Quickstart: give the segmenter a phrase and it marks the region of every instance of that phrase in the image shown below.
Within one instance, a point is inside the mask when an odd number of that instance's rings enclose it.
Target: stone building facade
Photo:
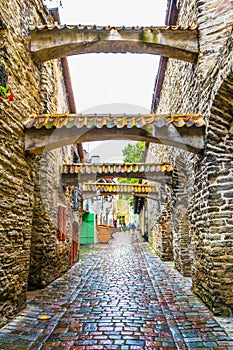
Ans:
[[[147,160],[160,161],[170,161],[173,166],[173,186],[160,186],[161,199],[157,210],[152,209],[158,204],[148,200],[148,212],[153,211],[153,217],[149,217],[149,224],[151,228],[149,240],[154,246],[159,256],[167,260],[173,259],[178,270],[186,276],[192,276],[193,289],[212,310],[216,314],[233,315],[233,173],[232,169],[233,161],[233,125],[232,104],[233,72],[232,45],[233,5],[232,1],[216,0],[192,0],[180,1],[168,1],[173,9],[167,17],[167,24],[176,17],[176,24],[191,25],[198,24],[199,54],[197,62],[193,64],[171,59],[166,62],[166,68],[165,72],[160,71],[157,80],[163,78],[163,84],[159,91],[155,90],[152,108],[157,113],[200,113],[206,120],[205,145],[204,152],[195,155],[184,150],[180,150],[167,146],[150,145]],[[164,235],[162,221],[166,219],[167,235]],[[168,238],[172,233],[172,244],[170,244]]]
[[[28,49],[29,25],[41,23],[47,24],[54,20],[39,0],[2,0],[0,7],[0,62],[1,80],[0,85],[9,86],[14,97],[13,103],[4,98],[0,104],[0,268],[0,326],[4,325],[12,317],[25,306],[27,290],[43,287],[66,271],[75,260],[75,252],[71,251],[77,246],[77,240],[82,212],[72,209],[72,194],[69,190],[62,187],[60,171],[64,162],[71,162],[79,157],[77,145],[68,146],[35,157],[25,153],[24,140],[24,128],[23,124],[30,114],[51,113],[71,113],[71,104],[68,98],[64,64],[62,60],[54,60],[41,64],[35,64]]]

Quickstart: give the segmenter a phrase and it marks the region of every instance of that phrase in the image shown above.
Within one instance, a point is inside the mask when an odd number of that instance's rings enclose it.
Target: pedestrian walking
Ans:
[[[131,228],[134,234],[136,227],[135,223],[134,222],[131,226]]]
[[[123,232],[126,232],[126,224],[127,223],[123,222],[122,227]]]

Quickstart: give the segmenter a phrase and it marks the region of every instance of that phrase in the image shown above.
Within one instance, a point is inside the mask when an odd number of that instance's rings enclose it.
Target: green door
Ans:
[[[80,244],[90,244],[94,243],[94,215],[93,213],[91,214],[83,214],[82,221],[82,226],[81,233]]]

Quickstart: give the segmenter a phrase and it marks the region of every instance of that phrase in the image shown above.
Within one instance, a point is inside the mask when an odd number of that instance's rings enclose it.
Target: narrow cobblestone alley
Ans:
[[[147,244],[141,241],[136,234],[117,233],[112,241],[108,244],[98,244],[84,254],[80,262],[73,266],[69,272],[32,297],[28,303],[27,309],[0,331],[0,349],[56,350],[61,349],[167,349],[233,349],[233,340],[219,325],[208,309],[192,294],[189,279],[183,277],[174,269],[161,262],[154,254]]]

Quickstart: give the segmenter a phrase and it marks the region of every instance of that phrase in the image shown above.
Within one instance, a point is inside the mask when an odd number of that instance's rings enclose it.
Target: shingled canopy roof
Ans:
[[[85,192],[96,192],[97,194],[98,190],[101,194],[130,194],[134,195],[135,193],[138,194],[142,194],[157,193],[158,189],[157,186],[145,184],[121,184],[99,183],[85,183],[83,184],[82,185],[82,191]]]
[[[96,173],[103,174],[109,173],[110,174],[114,174],[125,173],[123,174],[131,173],[135,173],[139,171],[142,172],[171,172],[172,168],[171,163],[121,163],[115,164],[117,163],[94,164],[89,164],[78,163],[74,164],[64,164],[62,168],[62,174],[75,174],[79,173],[84,174]]]
[[[195,114],[189,114],[181,113],[179,114],[166,114],[162,115],[150,114],[53,114],[31,115],[24,124],[27,129],[34,128],[39,129],[43,127],[50,129],[54,127],[58,129],[65,127],[69,129],[73,127],[80,128],[84,127],[89,128],[102,128],[105,126],[109,128],[115,127],[120,128],[126,127],[129,128],[135,127],[140,128],[152,124],[159,128],[172,124],[177,127],[181,127],[185,126],[189,127],[194,126],[199,127],[205,125],[205,122],[199,113]]]

